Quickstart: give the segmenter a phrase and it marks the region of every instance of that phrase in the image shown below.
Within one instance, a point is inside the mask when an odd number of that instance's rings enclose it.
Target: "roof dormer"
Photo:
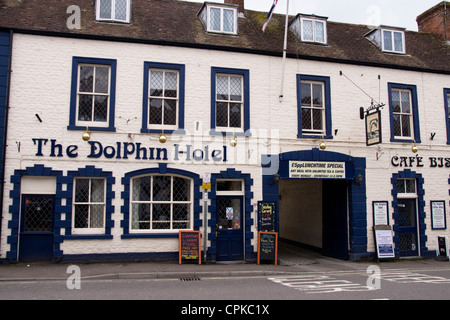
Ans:
[[[238,5],[229,4],[215,3],[205,2],[198,14],[199,19],[201,20],[206,31],[208,32],[224,34],[233,35],[237,35],[238,23]]]
[[[385,26],[379,26],[379,27],[371,31],[364,36],[377,46],[381,50],[384,52],[391,53],[406,54],[405,41],[405,29]]]
[[[327,44],[327,18],[313,15],[298,14],[290,24],[289,28],[297,37],[300,41],[308,43]]]
[[[131,0],[96,0],[96,21],[118,22],[125,23],[130,23],[131,17]]]

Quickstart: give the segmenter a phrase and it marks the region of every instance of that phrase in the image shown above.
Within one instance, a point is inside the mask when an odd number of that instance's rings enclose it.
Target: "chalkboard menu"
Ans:
[[[274,261],[274,264],[277,265],[277,257],[278,237],[278,233],[272,232],[261,232],[261,230],[258,234],[258,265],[262,261]]]
[[[198,264],[201,264],[201,253],[200,240],[201,236],[200,235],[200,231],[179,231],[179,264],[182,264],[182,261],[187,261],[191,262],[197,260],[198,260]]]
[[[274,202],[260,202],[262,201],[258,202],[258,215],[259,227],[259,231],[270,232],[276,231],[275,230],[275,225],[276,207],[276,203]]]

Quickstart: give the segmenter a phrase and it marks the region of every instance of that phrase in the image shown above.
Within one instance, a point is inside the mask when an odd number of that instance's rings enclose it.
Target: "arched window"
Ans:
[[[156,175],[151,175],[139,176],[131,179],[131,188],[130,211],[131,215],[130,224],[130,232],[149,231],[162,231],[191,229],[193,224],[193,180],[184,177],[173,175]]]

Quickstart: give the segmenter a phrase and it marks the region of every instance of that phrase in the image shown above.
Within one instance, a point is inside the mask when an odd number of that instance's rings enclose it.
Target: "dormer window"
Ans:
[[[296,35],[298,39],[304,42],[323,44],[327,44],[327,18],[323,17],[319,17],[314,15],[299,15],[290,23],[290,30]]]
[[[237,9],[238,7],[234,5],[225,5],[205,3],[199,13],[199,17],[203,24],[205,28],[208,32],[228,34],[237,35],[237,19],[238,15]]]
[[[96,19],[99,21],[107,21],[116,22],[129,23],[131,15],[131,0],[96,0]]]
[[[383,27],[379,27],[366,34],[366,38],[378,46],[382,51],[390,53],[395,53],[404,54],[406,53],[405,46],[405,36],[404,29],[392,29]]]

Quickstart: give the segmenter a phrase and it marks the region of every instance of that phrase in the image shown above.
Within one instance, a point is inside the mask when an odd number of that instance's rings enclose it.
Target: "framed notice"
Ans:
[[[369,146],[378,144],[382,143],[381,124],[381,111],[377,111],[372,113],[367,114],[365,118],[366,124],[366,145]]]
[[[431,201],[430,200],[432,229],[435,230],[444,230],[447,228],[446,225],[446,216],[445,201]]]
[[[188,261],[190,262],[198,260],[198,264],[201,264],[201,250],[200,243],[201,245],[200,238],[201,238],[200,231],[179,231],[179,264],[182,264],[183,261]]]
[[[258,234],[258,244],[257,263],[258,265],[262,261],[273,261],[276,266],[277,264],[277,259],[278,237],[278,233],[274,232],[261,232],[261,230]]]
[[[381,225],[389,225],[388,201],[375,201],[372,203],[373,211],[373,218],[374,226]]]
[[[374,226],[375,237],[375,241],[377,252],[378,259],[383,259],[388,258],[392,259],[395,258],[393,238],[391,227],[387,225],[383,226]]]

